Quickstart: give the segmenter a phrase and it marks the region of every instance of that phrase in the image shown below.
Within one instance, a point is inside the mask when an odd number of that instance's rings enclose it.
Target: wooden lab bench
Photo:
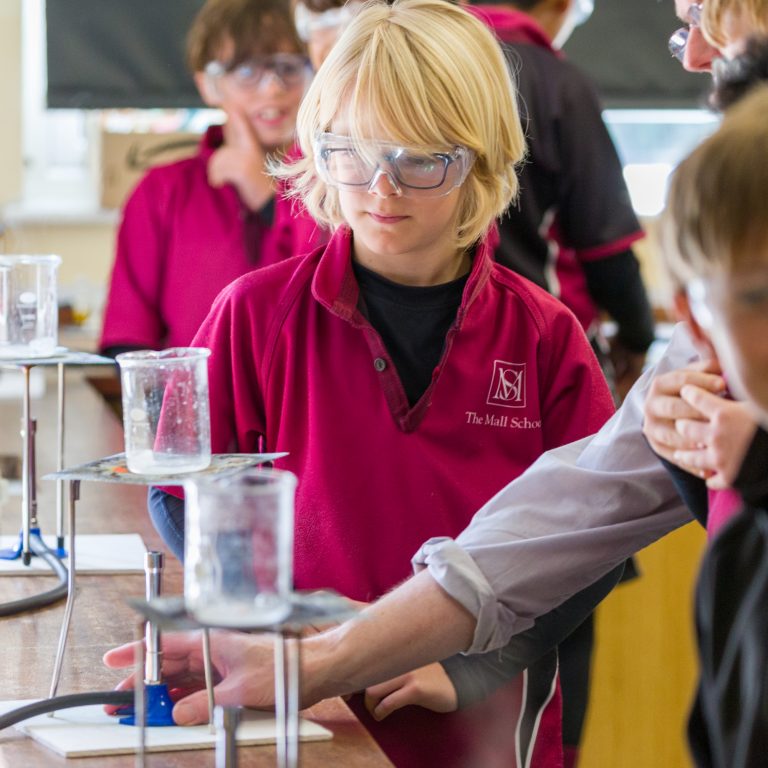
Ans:
[[[135,638],[139,617],[124,603],[127,596],[143,596],[144,575],[104,576],[78,574],[77,595],[59,694],[111,689],[123,675],[104,667],[100,659],[106,650]],[[42,698],[47,697],[64,606],[63,601],[53,607],[0,619],[0,699]],[[74,369],[67,372],[66,466],[72,466],[123,450],[122,428],[113,412],[85,381],[86,370]],[[335,733],[331,741],[302,744],[302,768],[318,768],[337,765],[347,768],[384,768],[393,766],[360,723],[339,698],[320,703],[303,713]],[[140,533],[148,549],[163,549],[146,512],[146,491],[145,487],[83,482],[77,510],[77,533]],[[0,766],[85,766],[103,768],[134,768],[133,755],[66,760],[12,729],[0,733]],[[37,461],[39,478],[55,469],[56,423],[56,384],[52,376],[42,398],[32,401],[33,416],[37,419]],[[21,453],[20,425],[22,400],[0,400],[0,454]],[[55,580],[49,576],[0,576],[0,603],[40,592]],[[148,754],[146,766],[194,768],[213,765],[213,750]],[[39,520],[43,535],[55,534],[55,483],[47,480],[38,481]],[[240,768],[276,766],[275,748],[265,746],[240,748]],[[17,533],[21,522],[20,497],[14,496],[2,512],[0,531],[5,535]],[[182,567],[172,556],[167,556],[163,590],[170,594],[182,592]]]

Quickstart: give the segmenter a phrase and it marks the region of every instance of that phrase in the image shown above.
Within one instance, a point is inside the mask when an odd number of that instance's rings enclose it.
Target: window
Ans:
[[[635,210],[640,216],[651,217],[659,214],[663,208],[669,175],[678,163],[699,143],[714,131],[719,123],[719,117],[706,110],[663,110],[644,109],[640,110],[606,110],[603,115],[624,167],[624,175]]]

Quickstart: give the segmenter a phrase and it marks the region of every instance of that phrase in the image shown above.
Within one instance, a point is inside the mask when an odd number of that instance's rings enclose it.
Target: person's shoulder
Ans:
[[[500,290],[505,300],[518,303],[524,308],[526,312],[542,329],[556,322],[563,322],[567,324],[578,323],[574,315],[561,301],[545,290],[531,281],[499,263],[494,263],[491,272],[491,279]]]
[[[552,50],[530,43],[511,42],[503,44],[508,59],[514,63],[518,59],[518,78],[523,84],[527,78],[535,73],[552,87],[573,87],[580,91],[595,92],[595,87],[589,76],[578,66],[565,57]]]
[[[214,190],[208,183],[206,165],[199,154],[164,164],[160,164],[149,169],[141,178],[131,192],[125,204],[142,200],[154,201],[157,206],[183,192],[185,197],[191,192],[202,187]]]
[[[256,269],[236,279],[225,288],[224,292],[229,300],[238,303],[245,302],[250,304],[256,301],[261,304],[267,303],[274,308],[286,295],[295,293],[298,289],[309,285],[322,249],[318,249],[308,254],[291,257],[267,266]]]

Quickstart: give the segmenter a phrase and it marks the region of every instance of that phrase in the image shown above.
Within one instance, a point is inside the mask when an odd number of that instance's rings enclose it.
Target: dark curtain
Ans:
[[[53,108],[190,107],[201,105],[184,63],[184,37],[192,19],[204,0],[47,0],[48,106]],[[679,23],[675,18],[673,0],[596,0],[596,11],[588,23],[576,31],[565,49],[569,57],[592,74],[607,107],[698,107],[709,78],[685,73],[667,52],[666,40]]]
[[[672,108],[701,106],[710,81],[709,74],[694,74],[685,72],[677,61],[669,54],[667,46],[669,36],[682,25],[675,15],[673,0],[596,0],[594,13],[586,24],[576,29],[564,49],[569,58],[589,73],[599,89],[605,106],[617,108]]]
[[[185,36],[195,14],[203,4],[203,0],[46,0],[46,11],[48,78],[47,103],[50,108],[90,108],[154,107],[177,108],[202,106],[185,63]]]

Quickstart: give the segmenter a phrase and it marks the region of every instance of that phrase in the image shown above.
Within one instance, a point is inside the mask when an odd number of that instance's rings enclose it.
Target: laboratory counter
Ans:
[[[143,596],[144,575],[105,576],[77,574],[77,594],[59,694],[111,689],[122,675],[101,665],[104,651],[138,637],[139,617],[125,604],[125,598]],[[64,601],[48,608],[0,619],[0,700],[47,697],[64,608]],[[66,375],[66,466],[71,466],[122,451],[122,430],[116,415],[85,380],[85,375],[108,376],[107,370],[70,369]],[[340,765],[349,768],[384,768],[392,764],[340,698],[319,703],[303,714],[334,732],[332,741],[302,744],[301,765],[306,768]],[[163,547],[146,514],[146,491],[145,487],[83,482],[77,509],[78,533],[140,533],[148,549]],[[136,765],[133,755],[66,760],[12,729],[0,733],[0,767],[75,765],[121,768]],[[54,372],[46,377],[45,394],[32,400],[33,415],[37,420],[37,461],[39,478],[56,468],[56,385]],[[21,454],[21,396],[0,399],[0,454]],[[51,576],[0,576],[0,603],[39,593],[55,583]],[[205,750],[147,755],[146,765],[166,768],[208,766],[213,764],[213,750]],[[43,535],[55,534],[55,484],[49,480],[38,480],[39,520]],[[240,748],[239,768],[276,765],[274,746]],[[21,522],[20,497],[14,494],[0,511],[0,534],[17,534]],[[163,590],[169,595],[182,592],[182,567],[172,556],[167,556]],[[0,369],[0,376],[9,377],[5,369]]]

